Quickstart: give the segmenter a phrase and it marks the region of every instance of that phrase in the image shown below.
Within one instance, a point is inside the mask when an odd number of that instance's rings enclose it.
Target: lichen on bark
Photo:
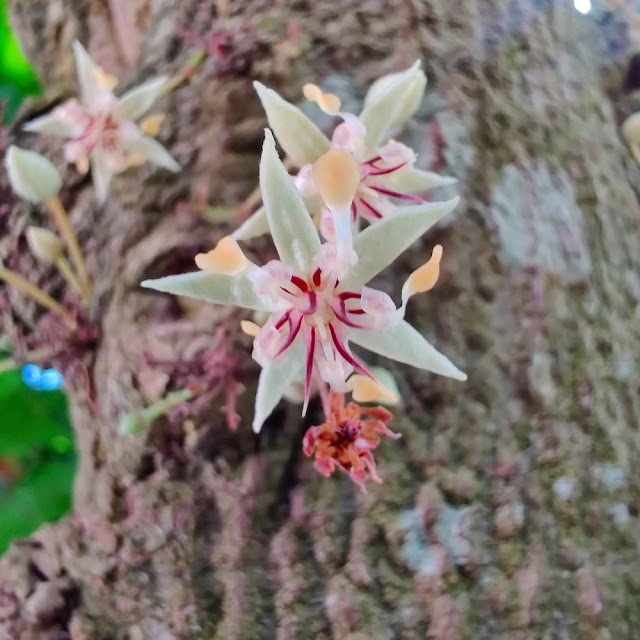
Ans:
[[[166,118],[159,137],[186,169],[176,177],[144,168],[122,175],[104,208],[95,208],[90,182],[67,171],[62,195],[83,246],[95,284],[98,341],[84,357],[91,385],[74,384],[69,398],[81,458],[72,516],[14,545],[0,563],[0,638],[96,640],[243,639],[433,639],[634,638],[640,623],[640,559],[634,533],[638,525],[640,470],[638,464],[640,333],[638,329],[640,238],[639,173],[618,133],[621,98],[617,92],[626,50],[612,51],[608,29],[559,0],[467,0],[274,2],[243,0],[231,5],[231,58],[208,60],[189,82],[163,101]],[[302,83],[332,74],[352,77],[360,93],[379,74],[406,67],[417,57],[422,58],[438,106],[425,110],[407,135],[419,140],[446,172],[457,176],[464,204],[454,224],[434,231],[393,272],[381,275],[382,286],[418,265],[433,242],[443,243],[446,255],[438,288],[409,311],[416,326],[470,373],[465,385],[401,368],[394,369],[404,401],[392,424],[404,437],[379,447],[378,468],[384,483],[363,496],[343,478],[322,479],[300,453],[303,425],[295,409],[281,407],[256,441],[249,427],[253,370],[248,356],[239,430],[230,434],[218,402],[181,424],[160,421],[145,435],[125,440],[116,429],[124,412],[141,408],[169,384],[160,371],[140,373],[143,354],[151,350],[166,360],[203,353],[216,327],[232,320],[227,312],[202,305],[184,307],[139,289],[140,280],[177,272],[227,231],[175,209],[206,185],[212,204],[234,205],[254,187],[264,118],[250,83],[255,78],[297,100]],[[215,31],[215,2],[148,0],[135,2],[135,26],[142,34],[139,61],[131,68],[119,47],[107,3],[90,0],[8,0],[11,19],[25,51],[46,86],[43,99],[26,106],[7,138],[61,161],[59,148],[19,132],[20,122],[73,92],[71,41],[77,36],[100,63],[132,85],[153,74],[177,72],[193,48],[183,32],[203,32],[203,15]],[[498,192],[519,234],[557,212],[559,222],[530,237],[560,253],[573,232],[587,261],[554,260],[552,269],[543,261],[505,252],[504,211],[495,207]],[[1,215],[0,253],[54,292],[62,284],[39,273],[18,243],[27,219],[40,219],[40,210],[10,201],[11,211]],[[12,295],[13,314],[2,317],[26,331],[36,330],[37,311]],[[529,189],[508,197],[511,184]],[[570,236],[547,238],[548,228]],[[532,210],[514,210],[525,199]],[[236,350],[248,352],[239,336]]]

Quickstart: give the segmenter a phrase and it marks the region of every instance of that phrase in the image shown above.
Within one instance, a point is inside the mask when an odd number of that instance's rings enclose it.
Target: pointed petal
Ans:
[[[320,248],[320,239],[302,198],[296,188],[293,180],[278,157],[273,136],[270,130],[266,129],[262,155],[260,165],[260,187],[272,237],[281,260],[305,274],[310,272],[313,259]]]
[[[246,241],[263,235],[269,232],[269,224],[267,218],[265,207],[261,207],[251,215],[232,235],[233,238],[238,241]]]
[[[92,175],[96,193],[96,198],[99,204],[103,204],[106,200],[113,175],[109,169],[103,152],[98,148],[91,156]]]
[[[405,321],[390,328],[369,331],[352,329],[347,329],[347,334],[352,342],[368,350],[396,361],[462,381],[467,379],[466,374],[461,371],[445,356],[438,351],[417,331]]]
[[[455,178],[446,176],[442,176],[436,173],[422,170],[412,166],[408,166],[396,171],[380,177],[377,179],[385,188],[402,193],[417,193],[429,190],[438,187],[451,185],[457,182]]]
[[[165,277],[152,280],[146,280],[141,283],[142,287],[173,294],[207,301],[215,304],[230,305],[260,311],[270,311],[274,309],[272,300],[263,296],[259,296],[255,293],[252,283],[243,275],[216,274],[205,272],[195,272]]]
[[[120,97],[116,109],[116,115],[122,120],[129,120],[134,121],[141,117],[153,104],[160,96],[170,79],[166,76],[161,76],[149,80],[138,86],[133,88]]]
[[[265,110],[270,128],[272,129],[286,155],[299,167],[312,163],[330,148],[330,142],[314,123],[296,107],[282,98],[274,91],[258,82],[254,82],[254,86]]]
[[[23,126],[23,130],[30,132],[41,133],[58,137],[65,138],[74,137],[77,128],[58,116],[54,110],[50,113],[34,119],[30,121]]]
[[[423,99],[427,81],[425,74],[420,70],[416,75],[406,92],[403,100],[397,111],[397,115],[391,123],[389,127],[397,127],[403,125],[418,109]],[[393,87],[400,77],[403,72],[386,74],[374,82],[369,89],[365,98],[364,103],[365,107],[374,104],[384,96],[389,89]]]
[[[149,161],[154,164],[173,172],[177,172],[181,171],[181,166],[158,141],[148,136],[144,135],[126,144],[127,151],[136,154],[140,154]]]
[[[304,340],[298,339],[287,351],[283,359],[279,363],[263,368],[260,375],[256,395],[255,410],[253,424],[254,433],[259,433],[264,422],[274,409],[290,385],[302,374],[302,370],[305,364],[304,347]]]
[[[405,101],[421,72],[419,60],[414,65],[405,71],[400,73],[381,91],[380,95],[368,102],[360,115],[360,119],[366,128],[365,145],[368,152],[374,151],[381,143],[385,135],[395,124],[403,112]]]
[[[344,280],[344,285],[350,287],[365,284],[392,262],[414,242],[424,234],[427,230],[455,208],[459,201],[458,197],[447,201],[427,203],[399,208],[368,227],[354,238],[354,249],[358,255],[358,262]]]
[[[78,40],[74,40],[73,45],[73,49],[80,92],[82,102],[88,106],[92,105],[96,96],[102,91],[98,81],[99,69],[86,50]]]

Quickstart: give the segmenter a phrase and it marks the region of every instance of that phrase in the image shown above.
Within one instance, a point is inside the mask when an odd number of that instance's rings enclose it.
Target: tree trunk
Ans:
[[[97,208],[90,181],[67,170],[62,196],[84,248],[97,297],[91,320],[100,337],[76,345],[67,359],[70,403],[80,457],[72,516],[14,545],[0,563],[0,640],[339,639],[633,639],[640,633],[639,455],[640,304],[640,174],[619,135],[620,120],[631,107],[619,94],[622,63],[633,45],[630,7],[620,6],[609,19],[580,15],[569,0],[355,0],[304,2],[237,0],[227,21],[215,20],[214,1],[8,0],[12,23],[45,88],[44,100],[23,110],[22,121],[75,92],[70,42],[79,37],[99,63],[131,85],[155,73],[176,74],[190,57],[198,31],[212,54],[192,78],[160,103],[166,114],[160,137],[185,169],[177,177],[144,166],[117,178],[109,202]],[[420,164],[457,177],[462,203],[452,221],[434,231],[381,281],[391,285],[419,263],[436,240],[445,246],[440,285],[409,312],[415,325],[470,375],[465,385],[399,366],[394,369],[404,402],[390,425],[404,437],[375,451],[382,483],[363,495],[344,477],[322,478],[300,452],[303,429],[322,420],[318,406],[304,425],[295,406],[283,404],[257,439],[249,428],[256,374],[234,313],[141,290],[139,281],[190,269],[193,257],[231,229],[230,223],[211,224],[192,212],[204,186],[211,205],[236,206],[254,187],[265,118],[250,82],[255,78],[296,100],[303,82],[325,79],[356,108],[368,84],[380,74],[404,68],[420,57],[429,78],[428,99],[406,134],[420,154]],[[239,428],[230,432],[218,397],[198,402],[185,418],[158,419],[145,434],[128,438],[117,431],[122,416],[155,401],[204,364],[218,343],[219,365],[248,388],[238,399]],[[62,284],[31,261],[19,237],[27,220],[45,220],[40,208],[12,202],[2,218],[1,256],[58,296]],[[13,312],[4,321],[40,336],[36,309],[10,293]],[[53,141],[22,133],[16,124],[6,139],[43,152],[62,167],[61,149]],[[253,245],[263,258],[270,246],[263,240]],[[0,186],[9,201],[4,174]]]

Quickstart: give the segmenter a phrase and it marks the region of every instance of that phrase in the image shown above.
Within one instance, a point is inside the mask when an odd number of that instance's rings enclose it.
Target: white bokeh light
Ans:
[[[591,11],[592,7],[591,0],[574,0],[574,6],[577,11],[583,14],[587,14]]]

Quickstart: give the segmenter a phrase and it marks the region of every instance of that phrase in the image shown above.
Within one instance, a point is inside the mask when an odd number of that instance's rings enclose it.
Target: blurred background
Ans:
[[[43,523],[55,521],[67,513],[71,503],[71,491],[76,464],[72,432],[68,416],[66,399],[61,387],[62,379],[59,373],[51,370],[42,372],[36,366],[18,367],[7,345],[6,327],[0,329],[0,556],[4,553],[12,539],[26,537]],[[15,116],[20,105],[26,96],[39,94],[39,83],[29,64],[24,58],[7,22],[4,1],[0,0],[0,112],[2,124],[8,124]]]

